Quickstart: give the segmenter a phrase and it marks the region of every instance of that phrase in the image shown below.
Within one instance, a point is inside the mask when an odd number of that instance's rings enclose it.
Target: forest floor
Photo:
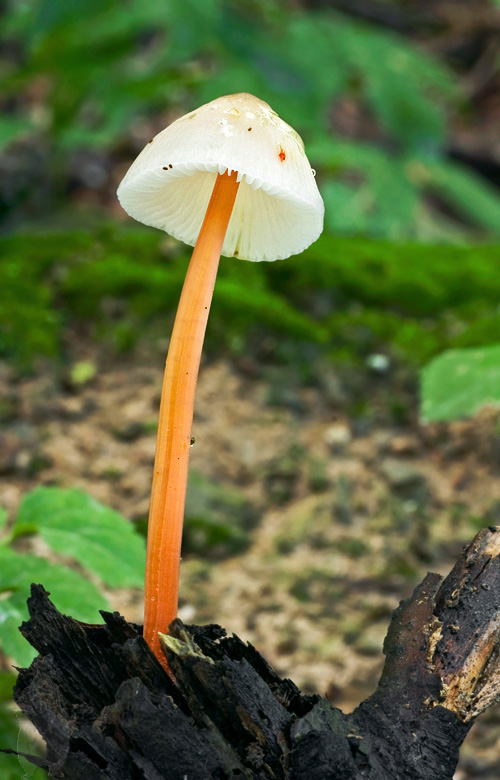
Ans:
[[[220,360],[203,364],[197,394],[191,469],[197,477],[188,521],[187,548],[182,564],[180,616],[187,622],[216,622],[254,644],[282,675],[289,676],[306,692],[325,693],[333,704],[348,711],[373,690],[383,665],[382,644],[392,611],[430,569],[446,575],[463,547],[480,527],[500,522],[500,440],[497,414],[488,410],[472,421],[424,426],[417,422],[416,400],[405,422],[393,423],[386,414],[347,417],[341,403],[343,376],[326,386],[292,387],[277,369],[271,382],[249,363]],[[96,374],[51,368],[21,378],[6,364],[0,364],[0,412],[3,422],[0,437],[0,503],[13,514],[24,492],[40,483],[82,488],[143,527],[147,515],[163,360],[154,354],[109,360],[87,345],[76,345],[72,352],[76,365],[95,366]],[[464,747],[456,780],[500,777],[500,710],[497,706],[480,718]],[[141,594],[135,590],[107,593],[112,605],[131,620],[141,622]],[[394,383],[390,375],[368,378],[367,395],[379,404],[381,385]]]

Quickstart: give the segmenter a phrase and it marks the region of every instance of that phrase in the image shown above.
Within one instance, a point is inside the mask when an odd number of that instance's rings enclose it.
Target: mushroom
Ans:
[[[167,669],[157,633],[165,632],[177,613],[180,554],[195,392],[203,341],[220,255],[256,261],[283,259],[302,251],[320,236],[323,225],[324,206],[300,136],[273,111],[268,104],[249,94],[243,93],[219,98],[176,120],[149,142],[127,172],[118,189],[119,202],[128,214],[147,225],[154,226],[195,247],[185,280],[170,342],[163,383],[148,530],[145,594],[144,637],[162,665]]]

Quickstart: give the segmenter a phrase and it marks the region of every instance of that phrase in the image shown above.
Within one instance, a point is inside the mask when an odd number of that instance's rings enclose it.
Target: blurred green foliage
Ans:
[[[40,755],[39,745],[35,744],[33,740],[28,738],[20,728],[19,711],[12,705],[12,689],[16,680],[16,676],[14,672],[1,671],[0,676],[0,736],[1,742],[0,747],[4,749],[17,750],[34,755]],[[47,777],[45,772],[28,763],[25,759],[14,754],[0,753],[0,771],[2,780],[20,780],[20,778],[34,780],[42,780]]]
[[[185,272],[184,249],[163,248],[158,232],[127,227],[108,228],[100,212],[86,229],[68,230],[67,222],[77,161],[95,153],[107,159],[106,201],[115,200],[109,171],[132,158],[151,129],[220,94],[249,90],[261,96],[302,133],[326,203],[326,235],[300,258],[266,267],[222,261],[207,344],[222,344],[234,352],[242,351],[261,326],[275,336],[284,355],[283,337],[306,342],[338,360],[387,348],[419,365],[448,347],[477,346],[495,341],[498,324],[497,248],[457,248],[459,240],[496,237],[500,230],[500,200],[497,190],[470,170],[448,159],[448,120],[467,105],[449,68],[407,39],[331,10],[310,11],[281,0],[164,0],[159,4],[134,0],[88,0],[84,3],[59,0],[12,0],[7,3],[0,33],[4,115],[0,123],[0,151],[17,154],[25,169],[4,198],[9,223],[18,230],[0,243],[0,354],[14,356],[20,366],[29,366],[36,355],[60,355],[65,328],[77,322],[91,322],[95,337],[108,336],[119,350],[133,346],[141,333],[168,328]],[[354,136],[335,124],[346,106],[362,119]],[[39,167],[29,178],[29,155],[35,154]],[[40,223],[59,226],[40,233]],[[408,244],[416,239],[428,245]]]
[[[44,584],[59,609],[82,621],[96,622],[99,609],[109,608],[106,598],[90,578],[95,578],[108,587],[133,586],[142,587],[145,562],[145,544],[130,523],[117,513],[78,489],[65,489],[53,487],[39,487],[26,494],[22,500],[14,522],[0,540],[0,646],[5,655],[20,664],[27,666],[36,654],[19,632],[19,626],[28,616],[26,602],[32,582]],[[18,548],[19,540],[35,536],[41,539],[51,554],[51,559]],[[6,526],[6,513],[0,509],[1,526]],[[61,555],[71,566],[59,561]]]
[[[0,354],[14,356],[20,366],[29,366],[36,355],[60,355],[63,330],[77,321],[92,322],[95,337],[107,335],[118,349],[130,348],[147,328],[168,328],[185,272],[184,250],[162,249],[159,232],[102,225],[102,215],[86,229],[33,232],[33,221],[59,225],[67,220],[69,184],[78,154],[104,154],[111,168],[120,160],[130,160],[151,123],[168,122],[177,115],[220,94],[246,90],[260,95],[303,134],[326,204],[326,235],[299,259],[267,267],[222,261],[207,342],[224,345],[234,352],[242,351],[259,324],[276,337],[310,342],[337,359],[388,348],[420,365],[444,348],[492,343],[498,326],[497,250],[493,247],[457,248],[457,240],[499,235],[500,199],[493,186],[447,157],[448,119],[466,104],[448,68],[404,38],[333,11],[308,11],[277,0],[165,0],[161,3],[109,0],[68,3],[58,0],[10,0],[2,22],[0,66],[6,112],[0,123],[0,150],[22,154],[34,149],[42,161],[44,184],[28,177],[3,204],[17,216],[17,233],[0,241]],[[361,141],[336,128],[332,117],[344,103],[363,116],[367,130]],[[409,245],[412,240],[439,241],[440,245]],[[358,235],[356,241],[331,236]],[[31,199],[39,187],[37,207]]]
[[[145,561],[145,543],[125,518],[81,491],[41,486],[26,494],[22,500],[15,521],[7,529],[7,513],[0,507],[0,636],[0,648],[6,660],[28,667],[36,653],[19,631],[21,623],[28,619],[27,600],[32,582],[43,584],[60,610],[84,622],[97,623],[100,609],[110,609],[101,587],[135,586],[142,587]],[[21,730],[18,713],[11,700],[16,674],[4,671],[0,675],[0,747],[37,755],[40,747]],[[47,773],[36,769],[22,756],[0,753],[0,775],[7,780],[17,780],[22,776],[42,780]],[[50,559],[26,550],[26,540],[36,537],[46,546]],[[97,578],[101,588],[90,581]]]
[[[79,3],[60,0],[9,0],[0,35],[7,53],[15,42],[16,55],[0,62],[4,93],[10,109],[0,125],[0,148],[27,138],[41,149],[50,176],[52,199],[44,200],[47,213],[62,194],[70,156],[81,149],[113,152],[128,139],[133,128],[140,137],[141,122],[150,117],[165,115],[165,121],[221,94],[244,91],[258,94],[304,135],[312,163],[316,165],[327,208],[327,227],[336,232],[387,237],[452,240],[465,235],[500,234],[500,200],[497,192],[481,178],[447,159],[447,116],[460,108],[465,101],[446,66],[403,38],[374,26],[369,26],[332,10],[306,11],[283,0],[167,0],[153,4],[138,0],[88,0]],[[343,139],[331,126],[331,108],[346,100],[366,116],[371,136],[364,142]],[[28,192],[22,192],[10,206],[17,208]],[[436,200],[445,204],[445,209],[435,208]]]
[[[249,340],[261,342],[264,332],[276,340],[276,357],[289,358],[288,342],[312,343],[316,352],[340,359],[361,359],[383,347],[419,366],[446,348],[488,345],[498,341],[500,282],[499,268],[500,246],[432,246],[324,236],[301,256],[284,262],[258,264],[222,258],[207,337],[207,350],[225,348],[236,354],[244,351]],[[94,230],[6,236],[0,239],[0,286],[9,293],[0,299],[0,353],[15,356],[19,364],[28,366],[37,354],[58,354],[65,328],[83,322],[93,335],[108,338],[118,350],[128,348],[141,339],[168,332],[186,270],[187,256],[165,248],[160,232],[103,226]]]

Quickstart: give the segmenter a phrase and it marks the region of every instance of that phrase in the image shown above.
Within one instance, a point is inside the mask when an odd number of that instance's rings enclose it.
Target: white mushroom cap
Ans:
[[[219,98],[178,119],[149,142],[129,169],[118,189],[118,197],[122,206],[129,215],[146,224],[162,229],[189,245],[195,246],[218,172],[237,171],[240,185],[221,254],[256,261],[282,259],[301,252],[318,238],[323,228],[324,205],[304,150],[301,137],[273,111],[268,104],[249,94],[241,93]]]

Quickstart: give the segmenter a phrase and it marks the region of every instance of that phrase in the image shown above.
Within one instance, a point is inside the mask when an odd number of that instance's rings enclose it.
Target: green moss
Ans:
[[[273,349],[278,360],[289,361],[291,354],[311,374],[311,354],[342,354],[351,361],[383,347],[418,366],[446,348],[456,345],[473,346],[493,340],[498,332],[497,302],[500,296],[500,278],[497,272],[500,246],[461,247],[395,244],[325,235],[306,252],[290,261],[256,264],[222,259],[207,336],[207,347],[242,352],[251,344],[262,344],[262,333],[276,338]],[[189,257],[176,245],[165,251],[161,232],[103,225],[86,231],[14,235],[0,239],[0,282],[3,293],[0,305],[0,352],[27,366],[37,355],[56,355],[60,350],[66,328],[83,321],[96,337],[105,337],[119,350],[132,348],[137,339],[159,324],[165,332],[173,318]],[[303,346],[316,344],[315,353]]]

